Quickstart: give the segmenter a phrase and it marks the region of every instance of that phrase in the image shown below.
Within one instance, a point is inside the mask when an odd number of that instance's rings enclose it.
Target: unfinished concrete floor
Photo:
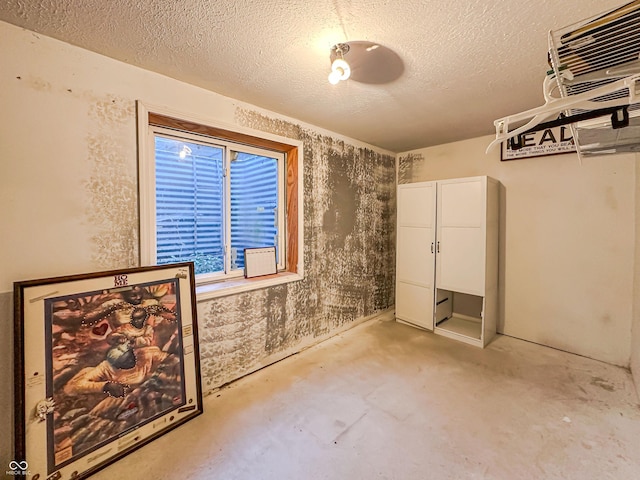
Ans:
[[[640,408],[628,370],[503,336],[483,350],[385,319],[369,321],[321,344],[238,381],[204,399],[205,413],[98,473],[96,479],[129,478],[164,479],[348,479],[622,479],[640,479]]]

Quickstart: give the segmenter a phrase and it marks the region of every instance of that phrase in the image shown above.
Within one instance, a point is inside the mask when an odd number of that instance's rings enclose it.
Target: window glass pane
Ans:
[[[230,169],[231,181],[231,237],[232,269],[244,269],[244,248],[274,246],[278,247],[277,207],[278,203],[278,159],[241,152],[232,152]]]
[[[156,216],[157,260],[158,264],[186,261],[194,261],[196,274],[220,272],[224,271],[223,224],[223,148],[170,138],[155,136],[156,183]]]

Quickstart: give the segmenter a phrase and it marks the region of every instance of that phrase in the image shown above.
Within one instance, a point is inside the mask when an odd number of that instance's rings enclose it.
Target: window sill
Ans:
[[[296,273],[285,272],[280,273],[251,278],[240,278],[196,286],[196,301],[199,302],[221,297],[269,287],[288,283],[301,280],[305,277]]]

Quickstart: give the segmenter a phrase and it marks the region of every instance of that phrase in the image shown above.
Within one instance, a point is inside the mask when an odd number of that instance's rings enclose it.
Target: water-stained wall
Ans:
[[[107,269],[115,265],[138,266],[138,235],[137,192],[136,167],[129,162],[129,146],[121,140],[130,135],[131,119],[135,117],[135,103],[127,98],[108,95],[92,97],[89,107],[89,120],[92,126],[87,135],[88,154],[87,163],[91,169],[84,185],[89,201],[85,213],[87,223],[92,226],[91,245],[91,252],[93,263]]]
[[[482,175],[494,177],[501,182],[500,210],[499,285],[500,316],[498,332],[622,366],[629,366],[630,357],[633,293],[635,213],[634,196],[636,178],[633,154],[585,158],[580,162],[576,154],[555,155],[501,162],[499,150],[484,153],[493,137],[487,136],[398,154],[398,182],[406,183]]]
[[[290,350],[303,339],[322,337],[339,327],[389,308],[394,304],[395,180],[395,157],[360,147],[300,125],[274,118],[249,109],[239,108],[235,117],[242,126],[304,141],[304,250],[305,280],[272,288],[219,299],[199,305],[199,321],[204,335],[211,338],[202,342],[201,354],[203,377],[212,387],[253,369],[267,356]]]
[[[421,181],[426,176],[424,172],[426,168],[426,160],[423,154],[419,153],[408,153],[399,156],[398,161],[398,184],[411,183]]]
[[[137,139],[136,100],[165,107],[216,122],[267,132],[304,142],[304,228],[304,280],[197,303],[204,393],[334,334],[362,319],[394,306],[395,208],[395,158],[393,154],[210,92],[0,22],[0,37],[13,47],[0,50],[0,105],[0,201],[3,205],[3,234],[0,245],[0,327],[5,333],[12,330],[11,294],[12,282],[135,266],[139,261],[139,229],[137,175]],[[12,393],[7,389],[0,397],[0,430],[11,431]],[[0,355],[0,378],[4,385],[13,381],[11,355]],[[0,464],[8,465],[12,441],[7,435],[0,437]],[[1,346],[10,353],[11,339],[3,334]]]

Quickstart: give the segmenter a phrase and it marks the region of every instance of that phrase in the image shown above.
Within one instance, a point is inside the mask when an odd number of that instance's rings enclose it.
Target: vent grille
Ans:
[[[636,0],[616,9],[550,33],[550,59],[559,83],[560,92],[563,97],[581,94],[616,81],[627,76],[640,73],[640,0]],[[601,155],[607,153],[619,153],[640,150],[640,102],[628,106],[630,119],[629,126],[619,129],[612,129],[610,120],[605,117],[598,120],[574,125],[574,131],[576,144],[582,154]],[[594,102],[603,102],[620,99],[622,105],[629,96],[628,88],[613,93],[594,98]],[[585,113],[585,110],[573,109],[566,113],[570,115]],[[571,75],[566,75],[566,70],[570,71]]]

